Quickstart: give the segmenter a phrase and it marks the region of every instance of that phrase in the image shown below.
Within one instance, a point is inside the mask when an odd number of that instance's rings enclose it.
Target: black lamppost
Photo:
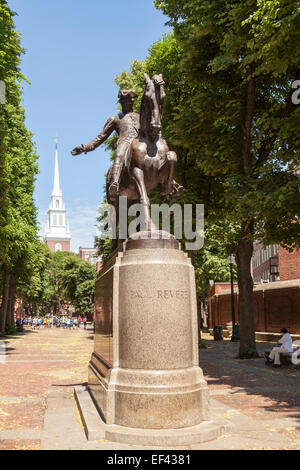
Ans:
[[[233,271],[233,265],[235,261],[234,255],[230,255],[228,259],[229,264],[230,268],[231,280],[231,296],[232,316],[232,331],[231,342],[234,342],[239,341],[238,327],[235,322],[235,313],[234,296],[234,292]]]

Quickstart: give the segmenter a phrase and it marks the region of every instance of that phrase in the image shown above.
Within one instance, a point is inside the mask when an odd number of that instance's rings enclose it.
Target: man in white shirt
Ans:
[[[281,346],[274,347],[271,352],[268,358],[269,363],[270,362],[274,362],[274,366],[280,367],[280,353],[287,352],[292,353],[293,351],[293,343],[291,335],[289,334],[287,329],[283,328],[282,327],[281,332],[283,335],[278,342]]]

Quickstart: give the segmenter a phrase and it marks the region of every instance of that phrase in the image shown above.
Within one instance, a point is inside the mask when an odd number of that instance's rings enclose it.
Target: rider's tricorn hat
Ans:
[[[138,95],[131,90],[120,90],[118,94],[118,96],[119,100],[124,97],[130,96],[132,98],[136,98],[137,96]]]

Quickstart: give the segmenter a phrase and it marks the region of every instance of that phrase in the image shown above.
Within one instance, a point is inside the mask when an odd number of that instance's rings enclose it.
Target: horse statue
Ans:
[[[145,86],[142,98],[140,110],[140,127],[138,135],[131,143],[130,149],[125,163],[125,167],[120,178],[119,196],[126,196],[129,204],[139,203],[143,206],[144,212],[144,226],[149,233],[157,229],[151,220],[150,211],[150,203],[148,195],[160,184],[160,193],[163,195],[168,195],[172,201],[176,200],[185,189],[174,180],[174,173],[177,157],[175,151],[170,151],[165,141],[162,137],[162,110],[165,97],[164,82],[161,74],[154,75],[151,79],[145,72],[144,76]],[[116,213],[118,213],[118,197],[112,196],[108,190],[111,183],[112,167],[110,167],[107,176],[107,201],[115,207]]]

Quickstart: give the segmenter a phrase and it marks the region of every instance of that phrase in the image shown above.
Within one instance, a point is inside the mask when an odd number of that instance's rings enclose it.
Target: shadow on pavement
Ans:
[[[219,401],[233,408],[237,408],[249,416],[265,419],[279,418],[283,417],[296,418],[300,422],[300,370],[288,367],[275,368],[266,365],[264,357],[253,359],[237,359],[239,343],[232,343],[228,341],[217,342],[206,338],[207,349],[200,349],[200,364],[213,396]],[[272,344],[264,342],[257,342],[258,354],[263,355],[264,350],[272,347]]]
[[[23,332],[18,332],[8,335],[0,336],[0,340],[13,340],[21,338],[26,335],[34,333],[38,333],[38,330],[27,329],[27,328],[22,331]]]

